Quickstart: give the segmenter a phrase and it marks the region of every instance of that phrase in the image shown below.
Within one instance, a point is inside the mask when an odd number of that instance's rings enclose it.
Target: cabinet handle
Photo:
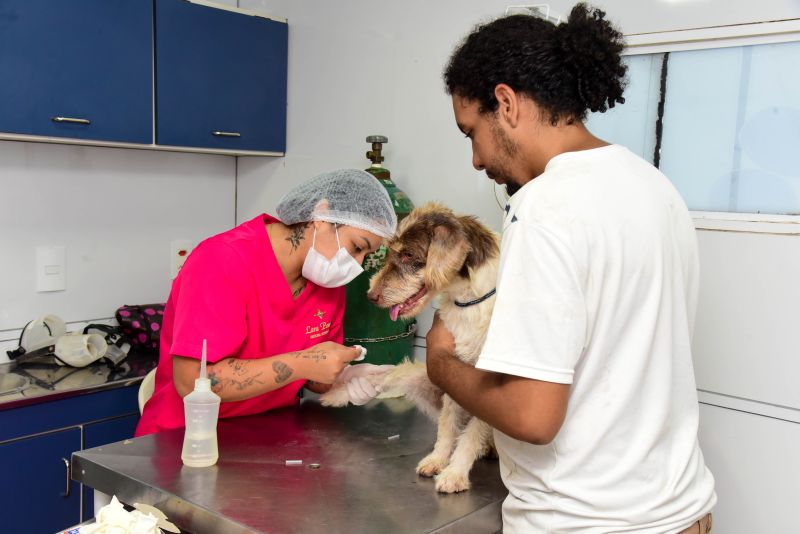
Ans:
[[[70,463],[67,459],[62,457],[62,461],[64,462],[66,474],[66,488],[65,492],[60,495],[64,497],[69,497],[71,488],[71,467]]]
[[[91,121],[87,119],[79,118],[64,117],[60,116],[52,117],[52,121],[59,123],[65,122],[68,123],[83,124],[87,125],[91,124]]]
[[[212,131],[212,135],[220,137],[241,137],[241,134],[238,132],[215,131],[214,131]]]

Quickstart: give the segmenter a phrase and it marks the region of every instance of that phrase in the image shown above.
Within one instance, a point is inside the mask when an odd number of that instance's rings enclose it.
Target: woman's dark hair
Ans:
[[[494,92],[496,85],[503,83],[531,98],[550,115],[549,120],[554,126],[562,117],[571,123],[575,120],[584,120],[588,111],[603,112],[617,103],[624,103],[625,74],[628,67],[622,63],[621,54],[624,47],[623,35],[606,20],[604,11],[579,3],[572,10],[566,22],[556,25],[544,19],[531,15],[514,15],[501,18],[477,27],[454,52],[444,72],[447,93],[478,102],[482,113],[497,111],[498,105]]]

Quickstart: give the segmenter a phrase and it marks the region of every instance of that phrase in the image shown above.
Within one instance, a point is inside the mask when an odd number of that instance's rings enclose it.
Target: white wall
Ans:
[[[714,534],[790,534],[800,532],[800,523],[797,516],[798,496],[800,489],[800,456],[797,451],[800,440],[800,424],[791,424],[780,420],[703,404],[700,413],[701,417],[700,440],[707,465],[715,477],[718,503],[714,511]]]
[[[479,214],[495,227],[500,223],[500,209],[493,200],[490,180],[472,170],[469,142],[459,133],[452,118],[452,109],[441,80],[441,70],[454,44],[474,22],[502,13],[505,3],[497,1],[425,2],[419,1],[394,2],[361,0],[348,2],[240,0],[240,6],[289,18],[289,93],[287,157],[273,160],[239,158],[239,214],[242,219],[273,208],[280,196],[294,184],[332,167],[367,167],[365,137],[370,134],[387,134],[390,142],[385,146],[386,166],[392,171],[394,180],[417,203],[435,199],[445,201],[458,210]]]
[[[56,314],[68,322],[111,317],[120,305],[166,301],[170,284],[170,243],[174,238],[196,241],[234,226],[235,172],[236,160],[232,157],[5,141],[0,141],[0,343],[18,336],[16,331],[30,320],[47,313]],[[66,245],[66,291],[43,293],[35,292],[35,247],[47,245]],[[0,362],[6,357],[4,349],[0,354]]]
[[[797,18],[800,14],[800,3],[796,0],[763,0],[756,2],[745,0],[598,0],[591,3],[607,11],[610,19],[616,21],[626,34],[646,33],[739,24]],[[568,13],[569,7],[575,3],[559,1],[551,3],[562,13]]]
[[[502,14],[508,5],[520,3],[494,0],[424,1],[352,0],[344,2],[273,0],[239,0],[240,7],[288,18],[289,24],[289,92],[287,157],[276,159],[240,158],[239,220],[273,208],[280,196],[295,183],[325,170],[344,166],[365,167],[366,135],[380,133],[389,136],[385,162],[399,186],[417,203],[432,200],[446,200],[455,210],[477,214],[494,227],[499,227],[500,215],[489,179],[472,169],[469,143],[455,128],[449,96],[444,93],[441,72],[454,47],[474,25]],[[628,34],[782,19],[800,16],[800,3],[796,0],[767,0],[757,3],[741,0],[600,0],[596,2]],[[560,0],[551,2],[553,11],[566,16],[574,2]]]

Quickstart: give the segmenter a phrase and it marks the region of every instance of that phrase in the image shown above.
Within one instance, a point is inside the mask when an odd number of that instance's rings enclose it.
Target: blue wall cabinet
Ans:
[[[156,74],[156,144],[162,145],[257,151],[285,152],[288,31],[286,23],[247,14],[209,7],[180,0],[156,0],[155,24]]]
[[[152,0],[0,0],[0,132],[116,142],[152,143],[153,122],[152,103]]]
[[[59,431],[19,440],[0,445],[0,457],[4,466],[0,491],[3,512],[2,527],[6,532],[23,533],[52,533],[80,522],[80,484],[69,479],[68,463],[72,452],[81,448],[81,428],[70,428]]]

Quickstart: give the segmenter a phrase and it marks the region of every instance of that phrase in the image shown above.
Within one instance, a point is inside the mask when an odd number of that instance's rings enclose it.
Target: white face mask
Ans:
[[[339,245],[338,250],[331,260],[325,257],[314,248],[316,235],[316,227],[311,247],[308,252],[302,268],[302,275],[308,280],[319,286],[329,288],[339,287],[347,284],[363,272],[363,267],[339,244],[338,227],[336,231],[337,245]]]

